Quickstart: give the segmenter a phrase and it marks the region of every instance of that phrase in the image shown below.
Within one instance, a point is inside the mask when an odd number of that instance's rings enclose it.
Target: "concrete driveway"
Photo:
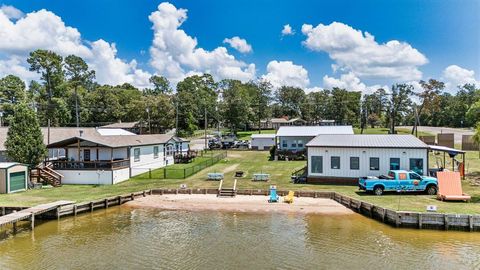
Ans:
[[[440,133],[453,133],[455,137],[454,139],[456,144],[461,144],[462,139],[462,135],[473,135],[474,133],[473,129],[461,128],[440,127],[423,126],[419,126],[417,131],[422,131],[431,133],[434,135],[436,135]],[[398,128],[405,128],[411,130],[413,126],[402,126]]]

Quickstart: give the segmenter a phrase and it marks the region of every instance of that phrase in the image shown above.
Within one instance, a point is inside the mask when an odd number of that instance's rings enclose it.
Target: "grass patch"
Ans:
[[[364,129],[363,134],[388,134],[389,132],[389,128],[380,128],[376,127],[378,128],[370,128]],[[411,130],[410,129],[402,128],[396,128],[397,133],[400,134],[411,134]],[[422,131],[418,131],[418,136],[433,136],[434,134],[427,132]],[[353,128],[355,134],[360,134],[361,130],[360,128]]]
[[[237,139],[240,140],[251,140],[251,135],[254,134],[259,134],[258,130],[254,130],[256,131],[241,131],[237,132]],[[270,130],[263,130],[262,129],[261,134],[275,134],[276,132],[276,130],[272,129]]]
[[[183,179],[132,179],[116,185],[103,186],[83,185],[67,185],[57,188],[34,190],[12,194],[0,194],[0,206],[30,206],[62,199],[83,202],[153,188],[177,188],[182,184],[186,184],[188,188],[217,188],[219,183],[215,181],[206,181],[208,172],[223,172],[225,176],[224,187],[233,186],[234,175],[235,171],[245,171],[246,177],[238,178],[237,187],[241,189],[267,189],[271,185],[277,185],[278,189],[291,190],[315,190],[334,191],[393,210],[425,212],[426,205],[437,205],[439,212],[448,213],[480,214],[480,187],[471,184],[480,180],[480,160],[477,152],[468,152],[467,156],[468,178],[463,183],[464,192],[472,196],[472,202],[468,203],[456,202],[443,202],[436,200],[436,197],[420,194],[399,194],[394,193],[381,196],[368,195],[363,192],[359,192],[357,187],[332,185],[321,185],[291,184],[290,177],[292,172],[305,166],[305,161],[268,161],[268,152],[256,151],[228,151],[228,157],[190,177]],[[272,176],[270,182],[255,182],[251,181],[253,173],[268,173]]]

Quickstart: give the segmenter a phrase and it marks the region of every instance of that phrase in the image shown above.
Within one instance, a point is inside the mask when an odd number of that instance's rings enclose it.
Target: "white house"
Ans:
[[[347,134],[354,134],[352,126],[283,126],[279,128],[276,134],[276,138],[277,142],[278,150],[297,151],[301,151],[305,150],[305,146],[307,142],[308,142],[317,136],[323,134],[330,134],[334,135]]]
[[[89,134],[107,136],[107,135],[118,136],[131,135],[135,135],[135,134],[126,130],[118,128],[104,128],[82,127],[79,128],[75,127],[42,127],[41,130],[43,136],[43,140],[45,145],[79,135],[80,130],[87,135]],[[4,162],[11,161],[6,155],[6,151],[5,144],[7,137],[8,131],[8,127],[0,127],[0,162]],[[49,159],[56,159],[60,158],[65,157],[65,153],[64,149],[59,149],[49,148]]]
[[[252,134],[251,137],[251,148],[255,150],[268,150],[273,146],[275,145],[275,134]]]
[[[307,182],[310,183],[358,184],[358,178],[362,176],[376,176],[387,173],[391,169],[413,170],[421,174],[426,174],[428,166],[428,146],[420,140],[412,135],[320,135],[307,143],[307,154],[308,158],[307,171]]]
[[[62,175],[62,184],[115,184],[126,180],[133,176],[147,172],[151,170],[174,164],[175,147],[176,143],[172,136],[164,134],[142,135],[103,135],[91,132],[86,133],[81,132],[76,136],[52,143],[48,145],[48,149],[64,149],[65,153],[65,158],[47,161],[53,165],[52,169]]]

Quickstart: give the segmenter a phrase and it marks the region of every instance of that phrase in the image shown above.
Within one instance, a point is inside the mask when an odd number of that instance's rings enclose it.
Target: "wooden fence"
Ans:
[[[437,144],[441,146],[450,147],[448,148],[453,148],[455,147],[454,142],[454,134],[452,133],[439,133],[441,134],[437,134]]]

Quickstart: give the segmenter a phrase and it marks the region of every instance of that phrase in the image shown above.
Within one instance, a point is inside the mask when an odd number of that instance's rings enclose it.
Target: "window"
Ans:
[[[407,174],[405,173],[400,173],[398,174],[399,180],[406,180],[407,178]]]
[[[304,147],[303,140],[298,140],[297,143],[298,148],[303,148]]]
[[[422,177],[416,173],[410,173],[409,176],[410,174],[410,179],[422,180]]]
[[[136,162],[140,161],[140,148],[135,148],[134,151],[134,162]]]
[[[331,159],[331,169],[340,169],[340,157],[338,156],[332,156]]]
[[[311,159],[311,172],[314,173],[323,173],[323,157],[321,156],[312,156]]]
[[[419,174],[419,175],[423,175],[423,159],[413,158],[411,158],[410,161],[410,170],[411,170]]]
[[[159,148],[158,146],[154,146],[153,149],[153,153],[154,159],[157,159],[159,156]]]
[[[400,158],[390,158],[390,170],[400,170]]]
[[[282,140],[282,148],[287,148],[288,147],[287,142],[286,140]]]
[[[166,155],[169,156],[173,155],[173,147],[172,145],[168,145],[166,148]]]
[[[297,146],[297,142],[295,139],[292,143],[292,148],[296,148]]]
[[[353,170],[359,170],[359,157],[350,157],[350,169]]]
[[[379,170],[379,158],[377,157],[371,157],[370,160],[370,170]]]

